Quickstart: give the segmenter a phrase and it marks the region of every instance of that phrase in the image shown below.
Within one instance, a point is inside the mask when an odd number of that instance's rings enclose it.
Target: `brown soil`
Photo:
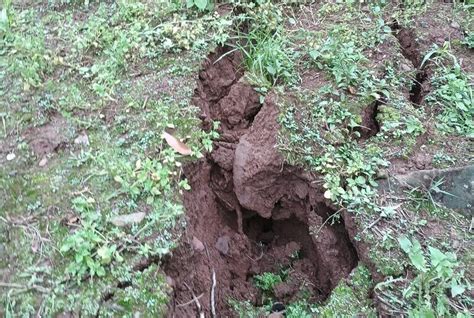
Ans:
[[[31,128],[26,131],[24,135],[26,140],[37,157],[41,157],[48,154],[52,153],[56,150],[62,145],[66,144],[68,140],[65,131],[68,127],[65,119],[59,115],[54,115],[48,123],[42,126]]]
[[[358,256],[345,227],[342,219],[335,222],[325,222],[335,212],[326,205],[322,196],[323,190],[318,186],[314,177],[298,168],[287,166],[275,147],[278,131],[276,97],[270,94],[262,106],[259,102],[259,96],[245,80],[239,68],[241,57],[237,54],[229,54],[223,57],[224,49],[210,56],[199,75],[199,81],[193,102],[201,108],[204,127],[209,127],[211,120],[219,120],[221,124],[221,137],[214,145],[214,151],[204,159],[186,166],[184,171],[193,189],[184,195],[187,223],[186,232],[179,246],[165,263],[165,271],[173,288],[173,296],[168,313],[169,317],[198,317],[200,312],[210,315],[214,306],[218,317],[233,317],[228,300],[248,300],[257,306],[262,304],[262,292],[255,287],[253,277],[258,274],[288,270],[287,278],[273,289],[274,300],[287,303],[295,299],[304,291],[309,292],[314,301],[321,301],[327,298],[332,290],[342,278],[346,277],[357,264]],[[199,306],[189,300],[198,297]]]

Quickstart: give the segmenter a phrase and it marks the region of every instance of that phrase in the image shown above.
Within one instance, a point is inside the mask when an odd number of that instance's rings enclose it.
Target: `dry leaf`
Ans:
[[[143,212],[140,212],[136,213],[128,214],[124,215],[120,215],[112,217],[109,221],[116,226],[121,227],[130,225],[135,223],[139,223],[145,218],[146,214]]]
[[[192,151],[188,146],[183,143],[178,139],[171,135],[166,132],[163,132],[163,139],[164,137],[169,146],[171,146],[174,150],[183,155],[191,155]]]

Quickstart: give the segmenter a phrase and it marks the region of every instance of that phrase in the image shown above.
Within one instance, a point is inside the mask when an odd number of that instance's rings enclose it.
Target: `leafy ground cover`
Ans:
[[[469,317],[472,313],[472,213],[461,213],[437,203],[436,195],[445,194],[443,178],[433,178],[429,185],[397,191],[390,186],[391,177],[420,170],[472,166],[472,140],[474,136],[473,55],[473,4],[436,1],[313,2],[307,1],[82,1],[16,2],[4,0],[0,13],[0,137],[0,316],[178,316],[188,315],[256,317],[284,310],[286,317],[350,317],[354,316]],[[243,179],[238,160],[253,153],[246,173],[257,168],[256,180]],[[254,194],[258,200],[243,200]],[[241,149],[253,145],[246,153]]]

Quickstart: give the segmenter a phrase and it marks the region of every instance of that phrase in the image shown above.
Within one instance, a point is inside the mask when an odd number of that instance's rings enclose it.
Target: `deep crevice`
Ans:
[[[423,87],[428,79],[428,73],[426,67],[426,63],[422,65],[423,59],[420,48],[416,40],[415,30],[402,27],[397,21],[394,21],[389,24],[399,43],[402,51],[403,56],[411,62],[416,72],[409,94],[409,100],[414,106],[419,107],[427,93]]]
[[[221,137],[214,144],[214,151],[201,161],[186,165],[184,171],[192,190],[184,194],[187,219],[186,233],[180,245],[164,263],[164,270],[174,283],[174,292],[168,317],[197,316],[196,306],[177,306],[188,301],[195,295],[203,294],[200,302],[204,313],[210,313],[210,294],[213,271],[220,290],[216,296],[216,308],[220,316],[233,316],[227,299],[246,300],[256,305],[262,305],[262,293],[255,287],[254,277],[265,272],[277,272],[285,268],[291,268],[284,282],[273,288],[274,299],[284,304],[296,300],[302,290],[306,290],[315,302],[325,300],[340,280],[346,277],[358,263],[359,258],[342,220],[333,224],[325,223],[326,219],[335,212],[323,203],[322,190],[314,187],[313,183],[301,176],[304,171],[284,165],[273,175],[258,174],[255,180],[256,191],[266,191],[265,197],[273,203],[262,203],[266,212],[248,209],[243,206],[236,191],[236,176],[246,171],[235,170],[236,151],[249,132],[255,134],[260,147],[269,147],[265,156],[271,156],[275,145],[266,146],[264,138],[274,134],[275,116],[267,103],[263,115],[258,93],[242,79],[243,74],[240,67],[242,58],[238,52],[228,53],[229,48],[220,48],[204,62],[193,101],[202,111],[203,128],[207,128],[212,121],[219,120]],[[367,116],[373,124],[371,129],[375,135],[379,128],[375,119],[378,106],[375,102]],[[263,167],[255,164],[256,170]]]
[[[356,128],[356,131],[359,132],[361,140],[366,140],[377,135],[380,131],[380,125],[377,119],[379,105],[383,104],[385,102],[380,100],[376,100],[371,104],[364,109],[362,113],[362,121],[361,126]]]

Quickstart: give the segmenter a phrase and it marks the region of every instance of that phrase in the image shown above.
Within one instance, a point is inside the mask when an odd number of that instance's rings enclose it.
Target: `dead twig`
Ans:
[[[23,285],[14,283],[0,282],[0,287],[16,289],[20,289],[26,291],[31,290],[35,290],[41,293],[49,293],[50,291],[49,289],[39,285]]]
[[[212,271],[212,279],[211,296],[211,311],[212,317],[216,318],[215,300],[215,296],[216,278],[216,274],[214,268]]]
[[[189,301],[185,303],[181,304],[177,304],[176,307],[184,307],[192,303],[201,298],[204,294],[201,294],[195,298],[193,298]]]
[[[195,294],[188,284],[184,282],[184,284],[186,287],[191,293],[193,297],[193,300],[195,303],[199,313],[199,318],[205,318],[204,312],[202,311],[202,307],[200,303],[198,298],[197,298]]]

